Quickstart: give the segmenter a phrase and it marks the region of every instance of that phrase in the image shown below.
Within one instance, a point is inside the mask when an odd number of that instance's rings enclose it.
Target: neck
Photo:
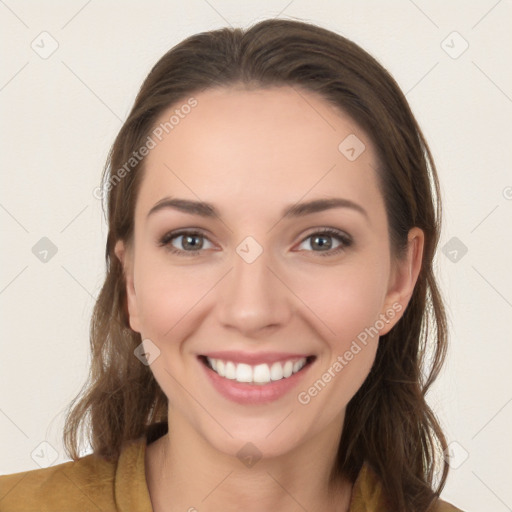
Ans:
[[[154,512],[194,511],[209,512],[221,510],[227,512],[243,510],[249,512],[265,510],[278,510],[285,512],[304,510],[324,510],[328,512],[345,512],[349,510],[352,485],[348,480],[341,479],[329,486],[331,471],[335,462],[336,452],[333,447],[338,445],[342,425],[333,425],[329,432],[322,432],[322,436],[312,437],[290,452],[270,458],[263,457],[258,460],[255,447],[246,446],[244,456],[237,457],[218,451],[185,422],[173,415],[172,427],[168,433],[149,445],[146,451],[146,474]]]

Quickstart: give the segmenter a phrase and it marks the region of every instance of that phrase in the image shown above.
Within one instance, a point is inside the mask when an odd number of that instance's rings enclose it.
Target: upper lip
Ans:
[[[252,353],[237,351],[215,351],[202,354],[203,356],[214,359],[219,359],[225,361],[230,361],[236,363],[243,363],[251,365],[263,364],[265,363],[269,364],[291,360],[299,360],[303,358],[308,358],[312,354],[284,353],[286,352],[266,352]]]

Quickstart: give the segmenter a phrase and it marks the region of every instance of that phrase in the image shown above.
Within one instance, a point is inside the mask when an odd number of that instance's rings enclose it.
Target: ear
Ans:
[[[126,286],[126,292],[128,313],[130,326],[135,332],[140,332],[140,327],[138,307],[134,284],[133,257],[133,252],[132,248],[127,246],[123,240],[117,240],[114,251],[123,268],[123,270]]]
[[[414,227],[409,231],[408,238],[408,245],[406,253],[402,259],[394,261],[384,305],[380,315],[385,317],[385,326],[378,332],[381,336],[388,333],[403,315],[412,295],[422,266],[422,262],[424,243],[424,233],[419,227]]]

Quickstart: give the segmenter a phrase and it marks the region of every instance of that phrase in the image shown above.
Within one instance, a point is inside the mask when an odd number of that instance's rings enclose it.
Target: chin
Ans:
[[[224,422],[224,426],[229,433],[223,430],[217,430],[216,435],[212,435],[212,431],[203,433],[202,437],[213,449],[226,455],[239,458],[244,463],[244,458],[249,457],[260,460],[283,456],[291,452],[302,444],[307,441],[308,436],[303,424],[298,427],[296,420],[291,420],[292,415],[283,421],[287,414],[283,414],[279,421],[259,421],[257,426],[252,418],[229,425],[229,422]]]

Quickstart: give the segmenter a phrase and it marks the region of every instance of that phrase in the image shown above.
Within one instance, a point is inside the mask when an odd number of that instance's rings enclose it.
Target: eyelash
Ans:
[[[303,239],[302,239],[301,243],[314,236],[323,235],[338,239],[341,243],[340,247],[326,251],[306,251],[309,252],[314,252],[323,257],[332,256],[336,255],[340,252],[352,245],[353,241],[351,237],[343,232],[332,228],[321,228],[321,229],[310,234]],[[195,230],[183,230],[166,233],[159,241],[159,246],[165,247],[170,253],[187,256],[196,256],[200,254],[202,250],[194,251],[185,251],[177,249],[170,244],[172,240],[180,236],[188,235],[191,236],[198,236],[203,238],[207,238],[202,232]]]

